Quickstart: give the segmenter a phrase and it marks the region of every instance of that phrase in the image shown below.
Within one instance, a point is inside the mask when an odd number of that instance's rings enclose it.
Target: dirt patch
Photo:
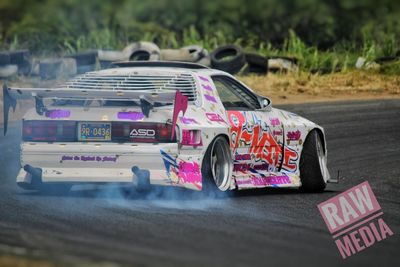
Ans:
[[[352,100],[382,99],[389,98],[400,98],[400,76],[394,75],[384,75],[372,72],[360,71],[351,71],[343,73],[335,73],[327,75],[322,75],[305,73],[287,74],[270,74],[263,76],[249,76],[237,77],[259,94],[269,97],[272,101],[274,105],[283,104],[333,101]],[[54,82],[43,82],[37,79],[21,79],[9,84],[14,86],[23,87],[50,87],[60,83],[60,81]],[[10,121],[20,120],[26,111],[34,106],[33,101],[18,101],[16,113],[10,112]],[[2,91],[0,89],[0,123],[3,123],[3,114]],[[2,87],[4,83],[0,81]]]
[[[393,75],[384,75],[371,72],[359,71],[353,71],[342,73],[335,73],[327,75],[322,75],[305,73],[293,74],[269,74],[266,76],[252,76],[238,77],[247,85],[261,95],[267,96],[272,100],[274,104],[301,103],[316,102],[348,100],[379,99],[386,98],[400,98],[400,77]]]

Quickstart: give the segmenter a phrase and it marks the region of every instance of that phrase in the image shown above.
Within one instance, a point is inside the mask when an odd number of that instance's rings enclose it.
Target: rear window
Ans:
[[[191,74],[161,75],[143,75],[137,74],[133,75],[104,75],[96,72],[92,72],[77,77],[72,80],[67,82],[65,86],[68,88],[79,89],[93,89],[124,90],[160,90],[164,89],[169,90],[179,90],[182,94],[187,96],[189,101],[195,101],[197,96],[195,80]]]

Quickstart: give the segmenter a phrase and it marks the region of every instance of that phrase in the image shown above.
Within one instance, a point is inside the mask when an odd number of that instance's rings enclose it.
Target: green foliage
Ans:
[[[0,49],[28,48],[38,55],[60,55],[90,49],[121,49],[128,43],[141,40],[154,42],[163,48],[176,48],[187,45],[198,44],[210,50],[224,44],[233,43],[240,45],[249,51],[256,51],[269,56],[280,55],[299,57],[303,69],[329,68],[334,69],[339,66],[344,69],[351,68],[360,55],[370,60],[382,56],[391,56],[400,51],[400,1],[386,0],[375,1],[371,0],[254,0],[211,0],[105,0],[101,1],[89,0],[43,0],[39,1],[17,0],[0,0]]]

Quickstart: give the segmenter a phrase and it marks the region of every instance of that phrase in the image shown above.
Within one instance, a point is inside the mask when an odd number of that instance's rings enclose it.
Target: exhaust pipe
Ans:
[[[139,167],[135,166],[133,166],[131,170],[136,177],[136,183],[135,183],[138,190],[138,191],[145,192],[149,191],[150,189],[150,172],[147,170],[140,169]]]

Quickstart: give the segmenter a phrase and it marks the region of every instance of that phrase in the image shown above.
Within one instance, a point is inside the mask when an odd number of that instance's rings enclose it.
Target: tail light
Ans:
[[[191,130],[183,129],[182,132],[181,144],[183,145],[194,146],[202,146],[201,131],[199,130]]]
[[[176,142],[175,136],[171,141],[172,126],[171,124],[157,123],[145,123],[113,122],[111,126],[111,142],[127,142],[150,143],[163,143]],[[77,121],[35,121],[23,121],[22,137],[24,141],[61,142],[78,142],[77,125]]]
[[[127,142],[150,143],[163,143],[176,142],[175,136],[171,141],[172,126],[171,124],[157,123],[135,123],[117,122],[113,122],[112,125],[112,134],[111,134],[113,142]]]
[[[76,122],[72,121],[23,121],[22,137],[24,141],[42,141],[46,142],[61,141],[76,141],[77,137],[76,132]]]

